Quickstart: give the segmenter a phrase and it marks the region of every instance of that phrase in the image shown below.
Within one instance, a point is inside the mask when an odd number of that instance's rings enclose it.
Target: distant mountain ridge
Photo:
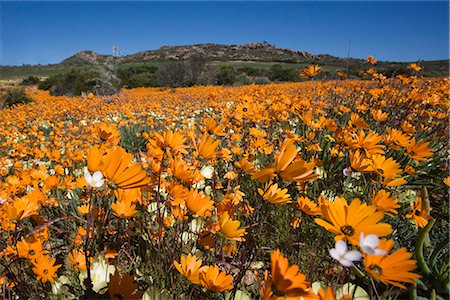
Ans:
[[[172,61],[187,60],[194,56],[200,55],[205,57],[209,64],[215,66],[228,65],[238,69],[246,66],[250,68],[254,66],[268,70],[273,64],[282,64],[287,68],[301,69],[311,64],[317,64],[321,66],[323,71],[335,74],[339,71],[348,71],[350,77],[356,78],[359,70],[366,70],[372,66],[364,59],[348,58],[343,58],[325,54],[313,54],[303,51],[299,51],[283,48],[279,48],[266,42],[256,42],[240,45],[227,45],[210,43],[179,46],[163,46],[155,50],[148,50],[126,55],[117,56],[100,54],[90,50],[81,51],[56,64],[40,65],[6,66],[0,66],[0,79],[17,78],[24,78],[29,75],[45,77],[66,72],[72,69],[85,70],[92,69],[92,65],[103,62],[109,59],[117,59],[120,65],[152,65],[159,68]],[[421,71],[420,75],[427,77],[449,77],[449,60],[434,60],[432,61],[420,61]],[[377,65],[372,67],[389,77],[401,73],[408,73],[407,67],[410,62],[401,62],[379,61]],[[248,70],[239,72],[248,72]]]
[[[315,62],[324,62],[322,63],[342,61],[346,59],[324,54],[315,55],[304,51],[296,51],[284,48],[277,48],[276,46],[266,43],[250,43],[242,45],[204,44],[189,45],[183,46],[163,46],[156,50],[148,50],[129,55],[121,56],[121,59],[125,62],[167,61],[168,60],[185,60],[195,55],[204,55],[208,60],[231,61],[247,61],[270,62],[302,63]],[[92,51],[82,51],[62,61],[61,64],[74,66],[82,64],[95,56],[99,59],[105,59],[113,56],[99,54]],[[360,61],[360,59],[350,59]]]

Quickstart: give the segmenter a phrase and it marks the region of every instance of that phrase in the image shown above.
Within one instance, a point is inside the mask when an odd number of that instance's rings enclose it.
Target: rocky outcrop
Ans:
[[[302,51],[296,51],[289,49],[282,49],[268,43],[255,43],[240,45],[204,44],[181,46],[163,46],[156,50],[148,50],[121,57],[122,61],[131,62],[156,61],[175,60],[185,60],[195,55],[199,55],[206,56],[207,60],[246,61],[279,62],[293,62],[300,63],[311,62],[319,60],[339,60],[339,58],[327,55],[315,55]],[[62,64],[69,65],[79,65],[91,60],[95,55],[99,60],[104,60],[109,56],[98,54],[92,51],[82,51],[63,61]]]

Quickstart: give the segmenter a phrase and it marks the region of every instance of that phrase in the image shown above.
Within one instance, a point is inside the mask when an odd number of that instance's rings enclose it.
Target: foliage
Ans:
[[[207,61],[205,56],[201,55],[192,55],[188,60],[172,61],[168,63],[158,70],[156,74],[157,79],[160,86],[175,87],[179,87],[192,86],[200,83],[202,75],[205,69],[206,63]]]
[[[252,82],[251,78],[244,73],[238,74],[235,78],[236,81],[235,84],[240,85],[247,85],[252,83]]]
[[[41,80],[37,77],[31,75],[26,78],[22,80],[21,84],[24,85],[35,85],[39,83],[40,81]]]
[[[228,65],[224,65],[222,66],[221,66],[220,70],[217,76],[217,84],[220,85],[233,85],[236,80],[236,76],[234,68]]]
[[[31,99],[26,93],[24,89],[12,89],[0,90],[0,100],[1,98],[0,104],[4,107],[10,107],[21,104],[26,104],[32,101]]]
[[[261,85],[270,84],[271,82],[269,78],[264,76],[259,76],[254,78],[254,83],[258,85]]]
[[[155,73],[158,69],[158,67],[150,65],[132,65],[130,66],[119,66],[118,72],[118,76],[121,82],[122,87],[131,88],[156,86],[157,84]]]
[[[283,66],[279,64],[275,64],[270,68],[269,79],[273,81],[290,81],[292,82],[299,81],[298,70],[293,68],[283,68]]]
[[[87,92],[92,91],[95,85],[95,79],[97,74],[90,72],[91,73],[84,72],[80,72],[73,70],[71,72],[61,75],[56,75],[48,78],[39,85],[39,88],[45,90],[49,90],[52,95],[57,96],[65,95],[66,96],[79,96],[83,92]]]

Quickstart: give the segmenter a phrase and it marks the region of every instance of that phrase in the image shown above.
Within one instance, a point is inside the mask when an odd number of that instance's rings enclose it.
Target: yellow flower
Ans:
[[[136,207],[136,205],[131,202],[127,201],[121,201],[119,200],[111,204],[111,206],[114,215],[120,218],[130,218],[134,216],[137,212]]]
[[[206,195],[201,191],[193,190],[190,190],[186,199],[186,207],[196,216],[210,216],[211,212],[214,208],[214,201],[212,201],[210,197]]]
[[[297,200],[300,210],[309,215],[320,215],[320,209],[315,202],[312,201],[306,197],[304,197],[300,196]]]
[[[388,235],[393,232],[391,225],[380,222],[384,215],[382,212],[377,212],[375,206],[365,204],[361,203],[360,199],[355,199],[348,205],[344,198],[337,198],[335,201],[326,203],[321,206],[322,215],[324,219],[315,218],[315,222],[330,232],[336,234],[335,240],[347,239],[352,245],[358,245],[361,231],[365,234],[374,234],[380,237]]]
[[[367,58],[367,62],[373,65],[377,64],[377,60],[372,56],[370,54]]]
[[[22,198],[15,199],[12,203],[7,206],[7,213],[10,220],[21,220],[31,216],[37,215],[40,208],[39,204],[35,201],[31,200],[30,199],[26,197],[22,197]]]
[[[313,78],[317,76],[320,73],[321,69],[322,68],[317,65],[309,65],[309,66],[305,68],[301,71],[300,76],[306,78]]]
[[[431,217],[428,213],[423,207],[422,203],[422,199],[421,197],[417,197],[414,203],[411,203],[411,206],[412,212],[406,215],[407,218],[412,218],[414,222],[417,226],[421,228],[426,226],[428,222],[428,220],[432,218]]]
[[[203,267],[199,275],[199,279],[202,286],[207,289],[214,292],[222,292],[233,288],[232,280],[233,282],[233,277],[224,272],[220,272],[219,267],[217,266],[209,266],[204,268]]]
[[[390,192],[383,190],[379,190],[372,198],[372,205],[376,206],[377,211],[386,212],[391,212],[395,214],[397,214],[397,213],[396,209],[400,207],[396,198],[392,197]]]
[[[56,277],[56,272],[61,265],[62,264],[55,265],[56,259],[56,258],[51,259],[47,256],[46,255],[42,255],[38,257],[32,262],[32,263],[34,267],[32,268],[33,272],[37,275],[36,280],[40,280],[44,283],[48,281],[51,283],[54,283],[54,277]]]
[[[179,264],[177,261],[173,261],[175,268],[185,277],[191,282],[194,284],[200,284],[199,275],[199,274],[205,267],[201,267],[202,261],[201,257],[197,259],[196,257],[190,254],[187,255],[189,256],[181,256],[181,260]]]
[[[273,204],[282,204],[291,203],[291,199],[287,189],[283,189],[279,188],[277,183],[273,184],[270,181],[266,186],[264,190],[264,192],[262,189],[258,189],[258,193],[263,197],[263,199]]]
[[[289,265],[288,259],[282,255],[278,249],[271,253],[271,279],[273,287],[276,291],[276,294],[281,294],[288,297],[302,297],[305,299],[315,299],[316,295],[312,291],[310,284],[306,277],[303,273],[299,273],[299,267],[296,265]]]
[[[414,279],[420,278],[422,276],[412,272],[416,267],[416,262],[412,259],[412,254],[407,251],[406,248],[401,248],[394,251],[393,253],[384,255],[365,255],[364,262],[365,269],[370,276],[386,284],[390,284],[401,288],[406,289],[403,283],[409,283],[414,284],[416,283]],[[379,248],[388,252],[392,249],[394,242],[393,240],[380,239]]]
[[[139,187],[147,185],[150,181],[150,179],[140,165],[132,163],[132,155],[128,153],[121,147],[115,147],[117,148],[110,149],[107,154],[103,159],[104,165],[103,169],[101,170],[104,175],[118,188],[126,189]]]
[[[414,72],[419,72],[423,69],[416,63],[413,63],[408,65],[408,69]]]
[[[226,212],[223,212],[219,219],[219,221],[220,231],[224,234],[227,239],[237,241],[246,241],[243,237],[246,233],[245,229],[239,229],[241,222],[236,220],[234,222],[229,216],[228,212],[224,211]]]

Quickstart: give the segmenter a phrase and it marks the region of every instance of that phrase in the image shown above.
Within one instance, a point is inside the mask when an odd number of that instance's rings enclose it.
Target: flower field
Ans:
[[[0,206],[1,226],[0,268],[3,297],[11,299],[403,299],[445,299],[449,296],[448,237],[448,134],[449,80],[401,76],[391,79],[372,71],[373,80],[343,80],[323,82],[313,80],[315,69],[304,70],[307,82],[235,87],[199,87],[172,89],[142,88],[121,91],[117,96],[55,97],[32,88],[27,91],[33,102],[1,110],[0,127]]]

